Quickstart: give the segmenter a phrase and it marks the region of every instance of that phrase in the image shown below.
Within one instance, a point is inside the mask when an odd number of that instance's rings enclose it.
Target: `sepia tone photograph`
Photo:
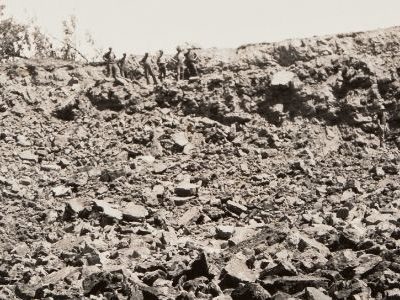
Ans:
[[[0,300],[197,300],[400,300],[400,2],[396,0],[200,0],[0,0]]]

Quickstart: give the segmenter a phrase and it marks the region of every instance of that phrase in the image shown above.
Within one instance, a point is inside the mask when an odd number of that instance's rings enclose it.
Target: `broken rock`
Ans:
[[[100,209],[100,211],[102,211],[105,216],[118,220],[121,220],[123,216],[122,212],[114,208],[107,202],[103,200],[94,200],[93,202],[96,208]]]
[[[197,195],[198,191],[198,186],[189,182],[181,182],[181,183],[177,185],[175,189],[175,193],[179,196],[185,197],[188,196],[192,196]]]
[[[148,215],[148,211],[144,206],[135,204],[133,203],[128,203],[122,210],[123,217],[127,220],[130,221],[143,221]]]
[[[256,283],[246,283],[246,284],[240,287],[239,287],[232,292],[231,296],[233,300],[266,300],[271,298],[271,296],[268,291],[263,288],[263,287]]]

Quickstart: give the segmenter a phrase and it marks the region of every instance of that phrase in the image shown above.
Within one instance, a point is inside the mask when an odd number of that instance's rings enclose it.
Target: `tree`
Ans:
[[[33,44],[35,48],[35,55],[42,58],[49,57],[55,57],[55,53],[53,49],[53,46],[49,38],[49,37],[42,33],[39,27],[34,25],[32,33],[33,43]]]
[[[23,57],[25,52],[29,52],[32,56],[46,57],[50,56],[51,48],[51,43],[49,37],[44,34],[33,22],[29,25],[16,22],[12,17],[5,18],[4,13],[5,5],[0,5],[0,58],[19,57]]]
[[[64,36],[63,43],[64,45],[62,49],[63,54],[63,58],[66,60],[75,60],[76,58],[75,51],[72,50],[76,49],[76,29],[77,28],[76,21],[76,17],[72,15],[70,15],[67,20],[64,20],[62,24],[63,24],[63,30]]]
[[[5,6],[1,4],[0,9],[0,54],[1,58],[16,57],[14,56],[20,57],[21,53],[24,48],[31,48],[31,44],[29,38],[28,30],[28,26],[21,24],[17,23],[13,18],[4,18],[4,12]]]

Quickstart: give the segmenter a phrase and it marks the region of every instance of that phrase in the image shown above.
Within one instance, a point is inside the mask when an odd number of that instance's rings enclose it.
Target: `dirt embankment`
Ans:
[[[143,79],[136,82],[115,82],[104,77],[102,68],[55,61],[20,60],[0,67],[0,299],[346,299],[398,299],[400,295],[400,230],[399,137],[399,27],[386,30],[245,46],[232,50],[204,50],[199,52],[202,78],[175,83],[171,74],[161,86],[146,86]],[[379,147],[379,131],[375,115],[383,109],[388,115],[389,129],[384,148]]]

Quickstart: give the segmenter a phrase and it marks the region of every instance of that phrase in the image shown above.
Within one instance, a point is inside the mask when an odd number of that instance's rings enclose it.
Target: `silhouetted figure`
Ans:
[[[112,50],[112,48],[110,47],[108,52],[106,52],[103,56],[103,58],[106,63],[106,76],[110,77],[110,73],[112,73],[112,75],[115,79],[116,78],[117,68],[116,61],[116,57]]]
[[[386,110],[385,112],[385,108],[382,104],[379,108],[379,112],[377,114],[377,120],[379,133],[380,143],[380,147],[384,147],[386,137],[388,130],[389,132],[388,122],[388,118]]]
[[[193,51],[190,49],[188,49],[185,55],[185,60],[186,66],[188,70],[190,78],[192,76],[199,76],[198,70],[196,64],[198,60],[198,58],[195,52],[191,52]]]
[[[144,69],[144,74],[148,85],[149,83],[150,85],[149,75],[152,77],[154,85],[158,83],[156,78],[152,70],[149,60],[149,54],[146,52],[143,58],[140,62]]]
[[[118,66],[120,70],[120,74],[121,76],[126,78],[127,77],[126,62],[126,52],[125,54],[124,52],[122,57],[118,62]]]
[[[163,57],[163,52],[161,49],[159,52],[159,55],[157,59],[157,63],[159,74],[158,78],[162,81],[166,78],[166,61],[164,55]]]
[[[185,63],[185,56],[181,48],[181,47],[178,46],[177,49],[177,53],[173,59],[176,63],[177,77],[177,81],[184,79]]]

